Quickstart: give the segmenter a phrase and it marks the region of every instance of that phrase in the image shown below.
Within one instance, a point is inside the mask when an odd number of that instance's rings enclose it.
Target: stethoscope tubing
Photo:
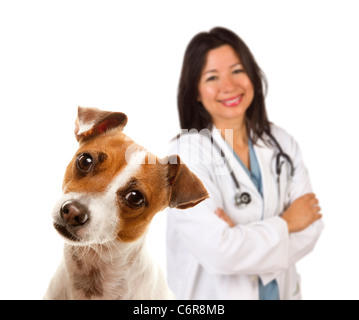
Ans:
[[[214,139],[211,134],[211,142],[213,146],[217,149],[221,156],[224,160],[226,166],[235,185],[235,205],[239,207],[246,206],[251,202],[251,198],[250,194],[246,192],[242,192],[240,185],[231,167],[230,168],[229,162],[225,155],[224,151]],[[276,171],[278,187],[278,196],[280,199],[280,177],[283,165],[286,160],[290,167],[290,176],[293,177],[294,175],[294,166],[292,161],[289,155],[283,152],[283,150],[277,140],[270,132],[266,132],[266,133],[277,148],[278,152],[275,163],[276,165]],[[281,161],[282,157],[285,161]]]

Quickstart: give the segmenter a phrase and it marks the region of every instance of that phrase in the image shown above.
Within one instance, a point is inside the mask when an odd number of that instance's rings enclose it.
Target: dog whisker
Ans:
[[[109,243],[105,242],[104,244],[108,251],[110,256],[110,264],[113,265],[113,255],[112,251],[111,246]]]
[[[83,249],[83,253],[82,258],[89,253],[90,249],[90,247],[86,247]],[[88,259],[82,259],[84,260],[84,264],[88,274],[89,274],[90,270],[88,267],[87,263],[88,261]]]
[[[93,262],[97,254],[97,250],[96,249],[91,247],[92,251],[93,251],[93,255],[91,261],[92,262]]]

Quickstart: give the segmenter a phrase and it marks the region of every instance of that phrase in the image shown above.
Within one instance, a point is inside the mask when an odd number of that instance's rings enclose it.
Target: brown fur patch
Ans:
[[[105,132],[114,128],[119,128],[121,131],[127,123],[127,116],[120,112],[113,112],[100,110],[96,108],[86,108],[78,107],[78,117],[76,121],[75,130],[75,134],[78,141],[84,141],[95,137],[104,133]],[[90,125],[91,127],[85,132],[79,134],[79,131],[81,131],[83,125],[86,126]]]
[[[113,130],[93,139],[81,144],[79,149],[67,167],[63,183],[63,189],[64,193],[74,192],[95,193],[103,192],[113,179],[126,165],[126,149],[134,142],[125,140],[125,135],[118,130]],[[83,153],[87,153],[93,156],[94,160],[93,167],[89,173],[84,174],[77,168],[77,157]]]
[[[72,249],[72,253],[71,257],[72,259],[76,264],[77,268],[81,270],[83,267],[83,261],[78,256],[77,251],[78,251],[77,247],[73,246]]]
[[[98,297],[102,297],[104,293],[104,291],[102,283],[102,277],[100,269],[94,267],[88,271],[90,272],[86,274],[82,274],[74,273],[73,279],[74,277],[74,280],[73,285],[75,289],[83,291],[86,298]]]
[[[134,241],[143,235],[155,214],[160,211],[165,209],[168,205],[169,198],[169,194],[167,178],[167,170],[166,166],[159,163],[158,158],[155,164],[148,164],[148,157],[146,157],[146,164],[142,165],[140,169],[133,179],[131,185],[118,190],[119,208],[119,224],[118,237],[122,242]],[[126,204],[123,196],[131,190],[139,190],[145,197],[145,204],[138,208],[132,208],[127,205]],[[151,159],[153,159],[154,155],[150,155]]]

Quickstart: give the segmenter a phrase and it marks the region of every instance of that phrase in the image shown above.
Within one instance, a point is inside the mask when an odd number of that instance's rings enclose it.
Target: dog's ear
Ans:
[[[118,112],[103,111],[96,108],[88,108],[78,107],[78,115],[75,124],[75,130],[74,130],[77,141],[81,142],[90,138],[101,134],[111,129],[119,127],[122,131],[127,123],[127,117],[124,113]]]
[[[170,188],[170,194],[169,207],[171,208],[186,209],[194,206],[198,204],[209,197],[209,195],[201,180],[192,172],[189,169],[184,163],[181,163],[181,158],[177,155],[172,155],[167,158],[168,162],[168,180]]]

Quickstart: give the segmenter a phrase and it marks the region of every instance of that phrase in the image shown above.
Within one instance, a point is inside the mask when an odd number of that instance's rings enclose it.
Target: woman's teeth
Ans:
[[[226,103],[231,104],[239,101],[239,97],[237,98],[236,98],[232,100],[226,101]]]
[[[223,105],[224,104],[226,106],[234,106],[239,104],[242,98],[242,96],[240,96],[233,99],[229,100],[223,100],[221,101]]]

